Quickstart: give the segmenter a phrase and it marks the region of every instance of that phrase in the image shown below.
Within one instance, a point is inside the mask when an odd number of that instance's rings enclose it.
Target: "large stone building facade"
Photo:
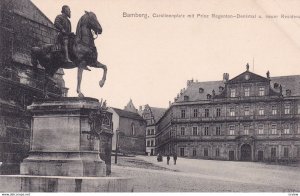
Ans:
[[[51,21],[29,0],[1,0],[0,3],[0,163],[1,161],[0,174],[14,174],[19,173],[19,163],[26,157],[29,150],[31,123],[31,115],[27,112],[26,107],[31,104],[34,99],[43,98],[44,82],[44,71],[40,66],[37,72],[33,70],[31,63],[31,47],[49,43],[53,43],[57,33]],[[59,97],[66,96],[67,92],[63,78],[63,71],[59,70],[52,80],[49,81],[48,89],[49,97]]]
[[[134,106],[131,99],[127,105],[124,110],[116,108],[109,108],[109,110],[112,114],[113,132],[114,134],[112,140],[112,149],[115,153],[117,148],[118,153],[127,154],[140,154],[145,155],[145,135],[146,123],[144,119],[139,115],[138,110]]]
[[[157,122],[156,145],[156,151],[165,154],[177,153],[178,156],[194,158],[228,160],[263,161],[288,160],[300,160],[300,75],[289,76],[271,77],[268,71],[267,76],[263,77],[249,71],[247,65],[247,70],[239,75],[229,80],[229,74],[224,74],[222,81],[201,82],[187,81],[187,89],[182,89],[180,93],[161,119]]]

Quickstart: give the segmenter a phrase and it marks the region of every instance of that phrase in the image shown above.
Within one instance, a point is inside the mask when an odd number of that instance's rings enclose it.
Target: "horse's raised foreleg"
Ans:
[[[102,87],[103,87],[106,80],[107,70],[107,66],[97,61],[96,64],[92,65],[92,67],[98,68],[102,68],[103,70],[103,74],[102,78],[99,82],[99,86]]]
[[[78,67],[77,82],[77,89],[78,97],[84,97],[84,96],[81,91],[81,82],[82,78],[83,68],[79,67]]]

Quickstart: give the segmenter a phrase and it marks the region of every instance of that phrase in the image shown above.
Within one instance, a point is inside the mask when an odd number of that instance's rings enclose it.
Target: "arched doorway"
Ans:
[[[252,159],[251,145],[247,144],[243,144],[241,147],[241,161],[251,161]]]

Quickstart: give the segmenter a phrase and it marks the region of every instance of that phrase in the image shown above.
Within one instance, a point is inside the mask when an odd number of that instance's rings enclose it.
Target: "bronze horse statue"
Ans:
[[[32,64],[36,70],[38,64],[45,68],[45,82],[46,80],[46,73],[52,78],[59,68],[70,69],[78,67],[77,84],[77,92],[79,97],[84,97],[81,91],[81,83],[83,70],[88,66],[98,68],[102,68],[104,72],[102,78],[99,82],[100,87],[103,87],[106,79],[107,70],[107,66],[97,61],[98,52],[95,46],[93,33],[97,35],[102,33],[102,28],[100,24],[97,19],[96,15],[92,12],[85,12],[78,22],[76,31],[76,35],[72,34],[69,37],[69,47],[70,57],[73,63],[64,63],[64,55],[62,50],[56,50],[57,46],[56,44],[47,44],[40,47],[33,47],[31,52],[32,58]],[[44,90],[46,97],[47,95],[46,90],[47,86],[47,82],[46,81]]]

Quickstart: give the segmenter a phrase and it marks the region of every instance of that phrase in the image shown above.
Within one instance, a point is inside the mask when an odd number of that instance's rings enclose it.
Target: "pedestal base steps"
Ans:
[[[115,177],[77,177],[55,176],[41,176],[19,175],[0,175],[0,192],[133,192],[133,186],[131,178]]]

